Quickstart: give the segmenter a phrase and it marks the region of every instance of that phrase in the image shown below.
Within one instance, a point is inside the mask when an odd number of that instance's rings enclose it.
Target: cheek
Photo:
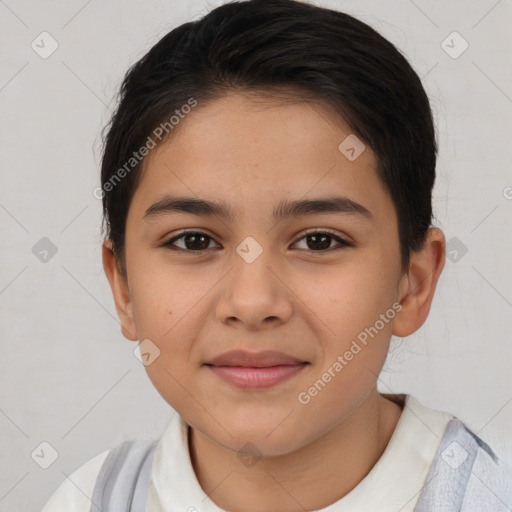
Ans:
[[[144,273],[140,272],[133,281],[133,312],[140,340],[149,339],[153,345],[149,345],[157,356],[149,364],[145,365],[145,369],[154,386],[165,400],[174,407],[186,408],[190,397],[185,390],[190,370],[191,348],[200,322],[196,316],[199,309],[193,306],[199,301],[190,284],[190,280],[167,272],[156,272],[154,268]],[[179,280],[188,282],[187,286]]]
[[[393,299],[389,282],[374,268],[371,272],[368,266],[364,272],[362,268],[350,268],[343,272],[335,273],[336,279],[325,280],[323,288],[315,287],[314,282],[305,283],[304,289],[311,290],[304,301],[308,302],[312,311],[322,320],[316,324],[323,334],[318,333],[318,339],[322,346],[322,354],[315,372],[299,391],[303,393],[302,397],[310,403],[304,408],[304,414],[316,417],[323,416],[325,422],[338,422],[342,414],[357,407],[372,388],[381,371],[388,352],[393,320],[396,313],[392,307]]]
[[[302,283],[302,289],[308,292],[301,297],[305,305],[308,317],[315,323],[314,327],[322,344],[322,353],[319,371],[336,371],[332,367],[341,355],[343,370],[335,373],[345,375],[334,380],[338,383],[371,380],[379,373],[387,355],[392,328],[392,321],[396,313],[392,306],[394,302],[394,284],[391,273],[385,271],[385,265],[368,263],[372,260],[367,259],[366,263],[354,262],[329,273],[325,278],[321,279],[309,277]],[[330,398],[335,401],[337,397],[333,394]],[[332,389],[337,387],[335,383]]]
[[[177,321],[176,310],[176,304],[173,303],[174,293],[164,293],[161,286],[156,286],[149,280],[142,283],[134,283],[132,299],[134,318],[140,337],[148,338],[156,341],[163,339]]]
[[[135,263],[132,268],[132,272],[129,279],[134,318],[140,335],[145,337],[163,341],[172,336],[191,312],[198,299],[197,295],[201,290],[192,282],[190,270],[181,272],[162,262],[160,258],[146,258],[140,257],[140,264]]]
[[[390,272],[386,271],[384,267],[370,262],[362,263],[363,257],[360,262],[354,261],[344,266],[328,269],[322,275],[310,273],[301,277],[299,288],[301,301],[330,328],[332,334],[345,337],[352,335],[359,329],[366,327],[369,322],[373,323],[392,305],[396,286]]]
[[[131,286],[132,294],[133,314],[140,340],[149,339],[159,349],[159,356],[151,366],[147,366],[146,369],[151,378],[168,384],[172,381],[167,371],[181,381],[186,374],[187,365],[193,364],[191,353],[206,313],[204,305],[214,282],[200,277],[199,272],[195,273],[197,279],[193,278],[194,272],[190,270],[179,272],[169,266],[155,263],[142,266],[138,272],[134,272]]]

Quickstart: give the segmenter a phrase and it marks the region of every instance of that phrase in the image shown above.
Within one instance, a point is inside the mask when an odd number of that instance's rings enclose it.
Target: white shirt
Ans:
[[[383,454],[367,475],[352,491],[336,502],[317,512],[397,512],[412,512],[447,424],[454,416],[449,413],[425,407],[411,395],[405,395],[405,406],[391,438]],[[157,445],[153,465],[146,512],[225,512],[206,496],[197,479],[190,458],[187,439],[187,425],[179,415],[175,413]],[[106,450],[93,458],[69,476],[53,494],[41,512],[90,512],[91,500],[95,483],[101,467],[110,450]]]

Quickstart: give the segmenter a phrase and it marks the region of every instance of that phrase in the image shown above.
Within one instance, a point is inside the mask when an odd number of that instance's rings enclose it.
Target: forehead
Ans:
[[[236,213],[257,199],[262,208],[267,203],[274,205],[284,197],[300,198],[331,195],[335,191],[357,202],[383,208],[390,205],[390,199],[376,172],[376,160],[372,151],[355,137],[347,123],[323,104],[275,101],[246,94],[235,93],[202,105],[200,101],[197,107],[180,121],[180,126],[170,139],[153,150],[145,159],[143,176],[133,199],[140,208],[147,207],[167,193],[218,199],[230,204],[232,211]],[[354,160],[343,152],[348,144],[354,146],[355,141],[358,155]]]

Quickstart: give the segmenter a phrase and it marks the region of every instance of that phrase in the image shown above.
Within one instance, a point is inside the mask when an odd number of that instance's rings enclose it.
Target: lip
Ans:
[[[252,352],[237,350],[231,350],[220,355],[205,363],[209,370],[223,380],[239,388],[250,388],[255,389],[272,387],[297,374],[309,363],[298,358],[282,352],[271,350]]]
[[[290,365],[282,365],[266,367],[219,366],[207,366],[211,371],[223,380],[239,388],[250,388],[255,389],[272,387],[295,375],[309,363],[297,363]]]
[[[291,355],[279,351],[271,350],[266,350],[253,352],[242,350],[232,350],[223,353],[207,362],[206,364],[217,366],[226,366],[249,367],[258,368],[282,365],[291,365],[307,362]]]

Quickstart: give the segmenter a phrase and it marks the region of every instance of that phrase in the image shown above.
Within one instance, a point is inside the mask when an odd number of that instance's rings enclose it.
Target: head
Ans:
[[[135,341],[148,340],[158,356],[145,369],[164,399],[197,431],[234,451],[250,441],[264,454],[284,454],[313,441],[349,417],[374,388],[388,351],[391,336],[408,336],[425,322],[444,261],[444,236],[432,225],[432,197],[437,149],[430,105],[418,76],[397,48],[367,25],[346,14],[291,0],[253,0],[221,6],[199,20],[173,29],[128,71],[121,88],[119,105],[107,128],[101,172],[105,233],[103,260],[125,337]],[[208,366],[216,356],[234,349],[256,352],[275,349],[303,362],[299,372],[275,385],[264,389],[240,388],[223,380]]]

